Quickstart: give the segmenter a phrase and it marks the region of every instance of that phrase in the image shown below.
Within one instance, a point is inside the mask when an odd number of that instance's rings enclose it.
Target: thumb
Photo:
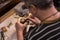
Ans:
[[[25,22],[24,24],[25,28],[27,26],[27,22]]]

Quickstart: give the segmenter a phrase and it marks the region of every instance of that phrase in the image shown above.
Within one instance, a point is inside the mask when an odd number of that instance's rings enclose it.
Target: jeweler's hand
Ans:
[[[27,18],[35,24],[40,25],[41,21],[41,19],[40,21],[37,17],[31,16],[33,17],[29,17]]]
[[[27,25],[26,21],[24,24],[20,23],[21,19],[20,21],[20,18],[19,18],[16,23],[15,26],[16,26],[16,30],[21,30],[22,32]]]

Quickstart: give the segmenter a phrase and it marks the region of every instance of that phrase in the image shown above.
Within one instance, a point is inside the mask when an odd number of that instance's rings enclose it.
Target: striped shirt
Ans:
[[[30,31],[25,35],[24,40],[60,40],[60,21],[57,21],[57,22],[46,24],[42,24],[37,27],[33,28],[30,28]]]

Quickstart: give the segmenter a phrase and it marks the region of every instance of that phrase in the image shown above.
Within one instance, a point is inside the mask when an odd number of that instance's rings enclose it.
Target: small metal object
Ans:
[[[22,21],[19,22],[24,24],[26,21],[29,25],[29,20],[24,18],[19,19]]]
[[[11,21],[7,27],[10,28],[11,25],[13,25]]]
[[[2,27],[1,29],[4,33],[5,32],[7,31],[6,27]]]
[[[26,20],[22,18],[23,19],[19,19],[21,20],[20,23],[24,24]]]

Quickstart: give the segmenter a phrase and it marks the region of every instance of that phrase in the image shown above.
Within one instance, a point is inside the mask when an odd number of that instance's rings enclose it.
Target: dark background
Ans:
[[[3,0],[5,1],[0,0],[0,18],[2,16],[11,9],[17,4],[21,1],[19,0]]]

